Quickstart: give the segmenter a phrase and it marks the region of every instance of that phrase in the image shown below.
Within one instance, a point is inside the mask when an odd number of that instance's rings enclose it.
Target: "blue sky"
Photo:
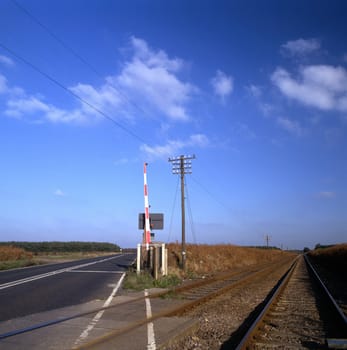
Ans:
[[[165,214],[164,230],[155,232],[156,239],[164,242],[180,240],[180,196],[177,175],[172,174],[168,157],[195,154],[192,174],[187,176],[187,241],[195,243],[229,243],[243,245],[263,245],[265,234],[271,237],[270,244],[285,248],[313,247],[317,244],[346,243],[347,211],[347,21],[347,3],[342,1],[200,1],[81,1],[1,0],[0,5],[0,240],[86,240],[114,242],[124,247],[135,246],[143,236],[137,227],[138,213],[143,212],[143,162],[147,162],[150,211]]]

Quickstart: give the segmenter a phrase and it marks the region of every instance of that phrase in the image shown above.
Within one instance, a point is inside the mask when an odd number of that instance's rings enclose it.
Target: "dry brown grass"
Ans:
[[[11,246],[0,246],[0,261],[11,261],[22,260],[24,259],[29,260],[33,258],[33,254],[30,252],[25,251],[24,249]]]
[[[309,257],[315,262],[322,266],[327,268],[331,270],[336,270],[336,272],[340,271],[340,272],[345,274],[347,270],[347,243],[342,243],[344,244],[339,244],[328,248],[316,249],[308,253]]]
[[[269,249],[249,248],[230,245],[196,245],[188,244],[186,247],[187,254],[186,269],[189,273],[196,275],[209,275],[218,272],[223,272],[235,268],[259,264],[259,263],[275,261],[281,258],[285,254],[293,254],[279,250]],[[169,269],[171,273],[177,273],[181,257],[181,244],[168,244],[169,257],[168,260]]]

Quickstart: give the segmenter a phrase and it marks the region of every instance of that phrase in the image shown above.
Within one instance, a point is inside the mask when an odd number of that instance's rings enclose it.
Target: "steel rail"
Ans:
[[[29,326],[17,329],[7,332],[0,334],[0,340],[36,330],[54,325],[78,318],[98,313],[99,311],[103,311],[111,309],[143,300],[145,300],[146,296],[141,296],[130,300],[126,301],[105,307],[95,308],[89,311],[78,313],[72,315],[34,324]],[[181,293],[196,288],[214,283],[214,282],[233,277],[246,272],[246,271],[242,269],[235,272],[229,273],[225,273],[219,274],[207,279],[199,280],[189,284],[171,288],[167,290],[151,294],[146,298],[157,298],[172,294],[173,293]],[[74,267],[70,267],[58,270],[53,271],[53,274],[65,272],[68,270],[76,268],[81,267],[81,265],[77,265]],[[262,270],[247,270],[248,273],[257,272]],[[266,269],[266,265],[262,265],[261,269]],[[40,274],[40,278],[47,274]],[[89,265],[88,264],[83,264],[83,267]]]
[[[246,284],[258,275],[267,273],[267,271],[273,267],[273,263],[269,264],[262,264],[260,268],[256,269],[253,268],[248,270],[242,269],[227,273],[222,273],[203,280],[199,280],[194,282],[151,294],[147,298],[153,299],[174,294],[178,295],[198,288],[214,284],[237,276],[238,280],[230,281],[230,284],[208,293],[197,299],[187,302],[180,306],[176,306],[154,315],[150,318],[146,318],[130,324],[119,330],[110,333],[89,343],[81,345],[75,349],[81,349],[92,346],[95,343],[103,342],[110,338],[137,328],[158,318],[166,316],[172,316],[181,314],[191,308],[221,294],[222,293],[239,285]],[[37,330],[43,328],[59,324],[70,320],[98,313],[100,311],[105,311],[140,301],[145,300],[146,296],[141,296],[136,298],[104,307],[95,308],[89,311],[78,313],[68,316],[46,321],[0,334],[0,340]],[[290,261],[287,259],[283,259],[279,263],[285,264]]]
[[[272,306],[278,299],[283,291],[286,287],[293,273],[298,261],[297,257],[294,262],[284,276],[281,283],[277,287],[275,291],[258,316],[252,324],[246,333],[237,347],[236,350],[240,350],[245,349],[252,338],[257,331],[259,326]]]
[[[242,286],[252,282],[254,278],[267,275],[270,270],[274,268],[273,263],[267,267],[257,270],[238,280],[234,281],[230,281],[230,284],[196,299],[182,304],[178,306],[174,306],[153,315],[149,318],[145,318],[136,321],[122,328],[114,330],[83,344],[77,346],[72,349],[76,350],[89,349],[111,340],[119,336],[136,329],[146,324],[154,321],[162,317],[167,317],[180,315],[190,309],[195,307],[200,304],[223,293],[236,287]],[[287,264],[293,260],[292,257],[290,260],[286,259],[282,260],[282,264]],[[181,289],[185,292],[186,287]],[[275,269],[279,268],[276,264]]]
[[[297,265],[299,257],[298,257],[291,267],[282,278],[281,282],[274,291],[272,295],[259,314],[248,329],[236,348],[236,350],[241,350],[248,349],[260,327],[263,321],[268,314],[274,304],[275,304],[286,288],[291,277]],[[341,322],[346,332],[347,330],[347,318],[332,296],[331,294],[306,256],[306,254],[304,254],[305,263],[309,270],[309,272],[312,272],[314,278],[317,282],[324,294],[329,300],[330,305],[334,309],[336,314]],[[347,348],[347,339],[327,339],[328,344],[329,346],[329,342],[338,348]]]
[[[313,274],[315,279],[318,283],[320,287],[324,292],[324,293],[328,300],[331,306],[335,311],[336,314],[340,321],[344,326],[347,332],[347,317],[342,310],[326,286],[313,266],[309,260],[309,259],[306,254],[304,256],[306,264],[309,266],[310,270]]]

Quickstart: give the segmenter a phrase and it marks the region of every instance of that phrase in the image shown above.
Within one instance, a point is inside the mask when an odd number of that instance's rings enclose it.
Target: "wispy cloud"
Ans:
[[[25,95],[20,97],[12,96],[7,102],[7,109],[5,110],[5,114],[10,117],[17,118],[19,119],[25,117],[33,117],[37,119],[35,120],[41,119],[49,121],[55,123],[69,123],[73,122],[78,123],[84,122],[86,119],[86,114],[79,109],[72,110],[70,111],[58,108],[41,100],[41,98],[29,95]]]
[[[56,189],[53,194],[56,196],[60,197],[64,197],[68,195],[66,193],[60,189]]]
[[[120,158],[114,161],[113,164],[119,166],[117,165],[122,165],[136,162],[139,160],[136,158],[131,158],[123,157],[121,158]]]
[[[12,59],[4,55],[0,55],[0,64],[3,64],[7,66],[14,66],[14,63]]]
[[[276,120],[278,125],[283,129],[292,134],[297,136],[301,136],[302,135],[304,131],[299,122],[292,120],[288,118],[282,117],[278,117]]]
[[[170,59],[166,53],[162,50],[156,51],[152,50],[148,45],[146,41],[132,36],[131,41],[133,52],[133,56],[131,60],[125,63],[124,67],[120,75],[109,79],[112,83],[114,81],[132,96],[136,96],[139,101],[146,104],[160,113],[172,121],[186,121],[190,119],[187,109],[187,104],[191,97],[198,89],[191,84],[180,80],[177,74],[183,67],[183,60],[176,58]]]
[[[277,68],[271,76],[272,83],[279,88],[283,95],[289,98],[297,101],[303,104],[322,110],[329,111],[334,110],[347,112],[347,71],[342,67],[337,67],[326,65],[312,65],[300,68],[298,79],[294,79],[284,68]]]
[[[269,103],[264,101],[264,97],[265,95],[264,91],[264,87],[257,85],[252,84],[248,86],[246,86],[246,90],[251,97],[255,100],[258,107],[264,115],[265,116],[269,116],[275,110],[275,106]]]
[[[315,197],[319,199],[332,199],[336,197],[336,193],[332,191],[321,191],[317,193]]]
[[[218,69],[215,76],[211,79],[211,83],[215,94],[224,100],[225,98],[233,92],[233,79],[232,77],[227,75],[223,72],[219,70]]]
[[[181,152],[183,148],[193,148],[191,147],[199,148],[203,148],[209,146],[210,142],[207,136],[203,134],[193,134],[186,140],[169,140],[166,144],[162,145],[150,146],[145,144],[141,146],[141,151],[145,153],[147,157],[151,159],[164,158],[177,155],[177,153]]]
[[[0,94],[5,94],[8,90],[7,80],[6,77],[0,74]]]
[[[9,88],[5,77],[0,74],[0,93],[5,93],[9,95],[6,114],[10,116],[18,118],[37,113],[36,117],[52,122],[73,123],[87,123],[101,118],[98,110],[113,117],[129,119],[134,106],[141,110],[147,110],[147,116],[158,116],[166,118],[170,122],[191,120],[188,110],[188,104],[191,98],[198,90],[195,86],[180,79],[178,74],[184,66],[184,61],[178,58],[170,58],[167,53],[162,50],[152,50],[145,40],[133,37],[130,41],[130,47],[132,55],[123,65],[122,69],[118,75],[112,75],[105,77],[103,84],[97,87],[81,82],[69,87],[70,91],[79,96],[81,100],[76,101],[76,107],[71,110],[63,109],[46,102],[43,96],[37,96],[27,93],[23,89],[21,95],[13,94]]]
[[[253,84],[249,85],[251,86],[246,87],[247,90],[254,98],[259,99],[262,95],[263,94],[262,89],[261,87]]]
[[[282,45],[281,48],[281,52],[285,55],[297,56],[302,57],[312,53],[319,50],[321,46],[320,41],[317,39],[312,38],[310,39],[304,39],[300,38],[300,39],[289,41]]]

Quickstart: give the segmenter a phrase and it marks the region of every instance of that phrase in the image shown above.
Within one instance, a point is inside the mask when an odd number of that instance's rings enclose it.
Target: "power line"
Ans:
[[[24,63],[40,74],[53,83],[59,87],[64,90],[75,98],[89,107],[102,116],[106,119],[110,121],[125,132],[142,143],[147,143],[143,138],[132,131],[117,121],[97,107],[69,89],[64,85],[54,78],[49,75],[20,55],[9,48],[5,44],[0,43],[0,47],[2,47],[6,51],[16,58]]]
[[[49,34],[52,38],[58,42],[62,47],[68,51],[100,78],[104,79],[104,76],[91,64],[71,47],[67,44],[60,38],[50,29],[45,25],[35,16],[24,7],[15,0],[12,0],[12,3],[29,17],[33,21]],[[108,84],[114,88],[119,94],[127,102],[131,104],[141,112],[148,115],[146,111],[133,101],[129,99],[127,95],[123,93],[119,86],[112,81],[108,81]]]
[[[210,191],[196,179],[193,176],[191,177],[194,182],[199,185],[201,189],[202,189],[216,202],[225,209],[229,212],[232,211],[227,205],[220,200]]]
[[[176,188],[173,202],[171,214],[170,221],[169,229],[169,233],[167,241],[168,242],[170,241],[170,237],[172,232],[172,224],[174,215],[174,211],[175,209],[177,196],[179,183],[179,178],[177,178]]]
[[[193,239],[193,243],[196,244],[197,242],[195,233],[195,229],[193,219],[191,207],[190,200],[190,198],[188,190],[188,185],[186,180],[185,185],[185,187],[187,196],[186,196],[188,208],[188,214],[191,227],[191,230]]]

